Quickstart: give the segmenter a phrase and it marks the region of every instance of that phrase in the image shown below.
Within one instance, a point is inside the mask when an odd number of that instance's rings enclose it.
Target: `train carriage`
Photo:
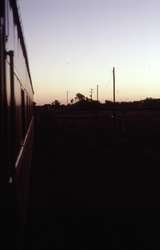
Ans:
[[[18,214],[21,215],[21,220],[24,220],[24,212],[27,202],[27,193],[29,170],[31,162],[33,135],[33,98],[34,94],[28,59],[19,12],[16,0],[1,0],[0,3],[0,127],[1,167],[1,171],[0,180],[2,193],[5,197],[10,197],[15,195],[17,198],[19,210]],[[8,205],[4,203],[4,207]],[[5,195],[7,191],[8,196]]]

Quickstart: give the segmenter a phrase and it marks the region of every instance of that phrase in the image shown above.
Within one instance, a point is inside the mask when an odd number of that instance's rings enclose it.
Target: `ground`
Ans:
[[[140,226],[140,220],[144,230],[144,208],[160,208],[159,193],[159,170],[160,162],[159,155],[160,151],[159,147],[160,131],[159,133],[160,117],[160,112],[146,111],[133,111],[125,114],[117,113],[116,122],[112,119],[112,112],[107,111],[99,112],[85,112],[61,111],[57,112],[42,110],[36,112],[35,133],[35,140],[31,178],[30,201],[29,205],[28,226],[27,228],[29,237],[27,243],[29,248],[38,249],[50,249],[50,246],[64,249],[66,245],[78,249],[88,249],[84,242],[88,239],[89,245],[93,239],[94,245],[104,243],[118,246],[129,247],[127,242],[133,241],[136,247],[141,247],[145,244],[143,236],[141,241],[137,241],[137,231]],[[132,238],[127,228],[126,223],[133,229]],[[92,232],[92,239],[89,237],[88,232]],[[131,238],[125,240],[125,235]],[[131,214],[131,208],[135,209]],[[137,218],[134,214],[138,212]],[[111,235],[112,240],[108,241]],[[117,221],[115,219],[118,212]],[[119,238],[120,243],[116,243]],[[81,239],[80,234],[83,235]]]

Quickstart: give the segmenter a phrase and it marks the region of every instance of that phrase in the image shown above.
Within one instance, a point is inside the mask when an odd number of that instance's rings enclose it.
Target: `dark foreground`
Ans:
[[[36,122],[35,143],[33,164],[31,174],[31,186],[29,210],[26,241],[25,245],[27,249],[94,249],[106,249],[110,247],[114,248],[131,249],[142,249],[156,246],[158,242],[156,235],[156,225],[159,221],[158,210],[146,209],[147,208],[160,208],[160,201],[159,197],[160,185],[159,181],[160,153],[159,140],[160,142],[160,133],[159,129],[160,123],[159,114],[145,113],[137,114],[136,112],[124,117],[119,116],[115,127],[110,112],[100,114],[96,113],[88,114],[83,112],[78,114],[68,113],[39,112],[36,117]]]

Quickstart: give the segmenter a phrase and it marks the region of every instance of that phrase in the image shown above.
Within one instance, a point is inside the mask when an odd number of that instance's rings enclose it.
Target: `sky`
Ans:
[[[160,0],[44,0],[18,0],[19,3],[24,33],[28,54],[32,78],[35,92],[35,100],[37,104],[41,104],[50,103],[56,99],[62,103],[66,103],[66,94],[68,90],[69,100],[73,98],[79,92],[89,97],[91,87],[94,91],[93,98],[96,98],[96,85],[99,84],[99,96],[101,103],[105,100],[112,100],[112,70],[115,66],[116,74],[116,100],[120,101],[139,100],[147,97],[160,98],[160,17],[159,13],[160,7]]]

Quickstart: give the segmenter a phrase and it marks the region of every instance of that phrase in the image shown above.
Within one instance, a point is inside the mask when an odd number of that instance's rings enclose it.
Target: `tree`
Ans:
[[[54,101],[50,104],[56,108],[60,107],[61,103],[60,105],[60,102],[57,100]]]
[[[78,102],[85,101],[85,99],[86,99],[84,95],[80,93],[77,93],[75,99],[76,100],[80,101]]]
[[[70,101],[72,105],[73,104],[74,100],[73,97]]]

